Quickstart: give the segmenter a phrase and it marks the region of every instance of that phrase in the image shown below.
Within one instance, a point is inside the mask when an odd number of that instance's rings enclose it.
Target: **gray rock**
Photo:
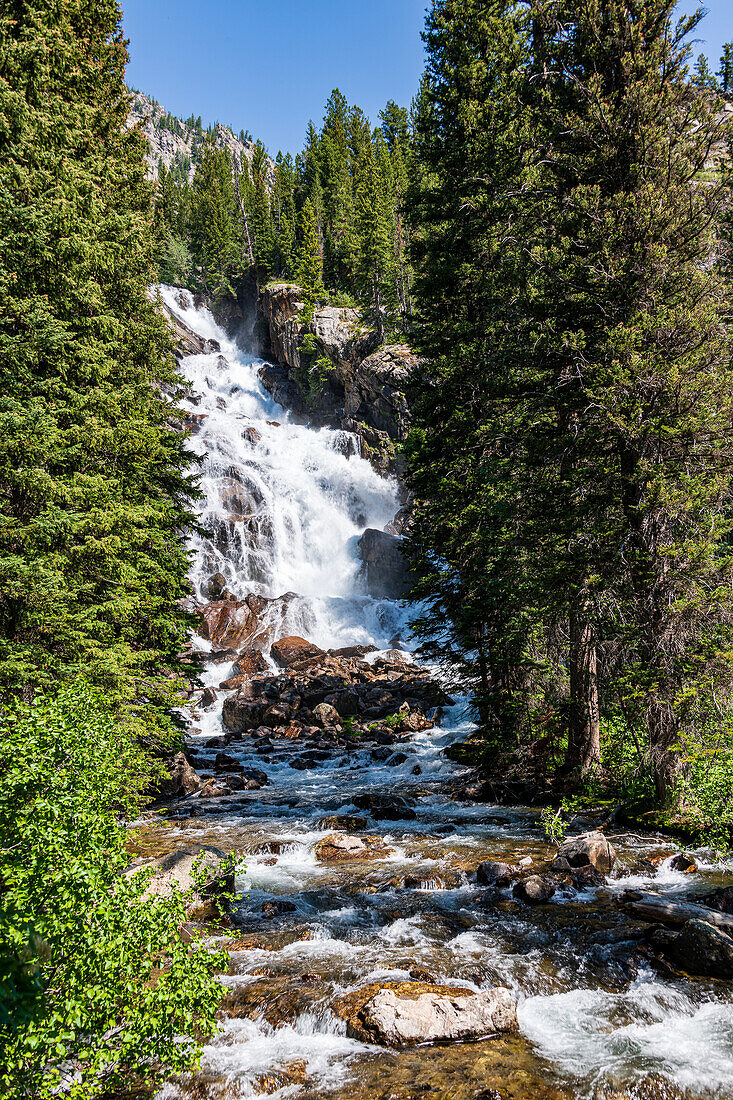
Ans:
[[[415,982],[385,984],[381,988],[377,982],[346,998],[335,1010],[347,1019],[347,1034],[355,1038],[371,1040],[387,1046],[402,1047],[425,1043],[477,1039],[502,1031],[514,1031],[517,1026],[516,1002],[508,989],[500,987],[474,992],[466,989]]]
[[[592,865],[596,870],[605,875],[610,873],[616,860],[616,851],[602,832],[598,831],[593,831],[567,840],[562,844],[553,863],[553,869],[560,871],[566,871],[570,869]]]
[[[159,781],[151,793],[161,799],[170,799],[184,796],[199,790],[201,783],[199,777],[186,758],[183,752],[179,752],[173,758],[168,766],[168,775]]]
[[[689,974],[725,978],[733,978],[733,938],[721,930],[701,920],[693,919],[684,924],[669,952],[674,962]]]
[[[512,892],[515,897],[531,905],[544,904],[555,894],[555,885],[539,875],[532,875],[527,878],[515,884]]]
[[[216,899],[234,891],[234,876],[231,858],[224,852],[212,846],[191,846],[154,859],[137,861],[125,872],[126,878],[141,871],[153,869],[154,875],[144,891],[143,897],[171,897],[178,890],[189,900],[187,911],[188,916],[201,918],[216,915]]]
[[[327,703],[323,702],[313,708],[313,715],[315,720],[320,726],[325,727],[339,725],[341,720],[339,713],[333,706]]]
[[[511,867],[505,863],[499,862],[486,861],[479,864],[476,872],[478,885],[495,886],[501,888],[507,886],[510,881],[512,873]]]
[[[410,585],[408,566],[402,552],[402,540],[398,537],[376,529],[366,529],[360,539],[358,545],[362,563],[359,575],[368,594],[375,598],[399,599],[404,596]]]

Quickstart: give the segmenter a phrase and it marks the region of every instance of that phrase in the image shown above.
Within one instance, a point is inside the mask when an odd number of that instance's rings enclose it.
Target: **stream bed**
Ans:
[[[371,749],[315,753],[308,767],[291,763],[303,748],[279,743],[270,749],[246,734],[225,746],[240,766],[265,770],[268,785],[209,798],[191,796],[173,804],[169,815],[141,827],[137,843],[142,854],[158,854],[193,842],[242,853],[245,866],[238,879],[233,928],[221,937],[231,954],[219,1032],[206,1048],[201,1069],[193,1078],[165,1085],[162,1099],[220,1100],[263,1095],[341,1100],[418,1097],[561,1098],[664,1100],[733,1097],[733,992],[730,982],[689,978],[658,967],[644,940],[645,926],[617,908],[617,897],[628,886],[689,898],[733,881],[732,869],[707,852],[695,853],[697,870],[687,874],[668,867],[674,847],[667,838],[610,834],[619,859],[605,886],[556,892],[547,904],[531,906],[475,882],[475,867],[484,860],[540,865],[551,855],[535,810],[474,804],[465,796],[469,771],[449,761],[442,750],[472,731],[464,700],[455,700],[436,725],[399,744],[404,760],[390,763]],[[183,406],[196,430],[191,443],[202,459],[201,529],[193,538],[192,582],[199,605],[207,603],[210,576],[220,573],[237,599],[253,593],[271,600],[262,615],[270,639],[298,635],[324,648],[373,645],[370,662],[398,649],[409,662],[409,614],[399,602],[371,598],[365,591],[356,544],[365,528],[384,529],[399,509],[399,487],[375,474],[348,433],[301,424],[273,402],[259,381],[260,360],[248,353],[246,332],[233,341],[185,291],[163,287],[164,303],[184,324],[220,349],[186,358],[181,366],[193,389]],[[483,1040],[393,1051],[351,1039],[331,1007],[337,996],[379,979],[430,981],[475,989],[505,984],[518,998],[519,1032]],[[214,653],[210,640],[193,636],[205,668],[202,683],[217,695],[207,708],[194,699],[186,717],[197,771],[213,768],[222,729],[223,683],[232,674],[233,661]],[[355,817],[352,831],[381,836],[389,851],[385,858],[337,864],[319,862],[314,846],[333,829],[333,815]],[[408,820],[376,818],[353,801],[366,795],[400,796],[411,810]]]

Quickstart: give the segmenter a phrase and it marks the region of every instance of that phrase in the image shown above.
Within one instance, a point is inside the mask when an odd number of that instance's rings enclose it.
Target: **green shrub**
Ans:
[[[45,1100],[63,1079],[65,1097],[85,1100],[134,1082],[152,1082],[163,1071],[177,1071],[195,1062],[202,1040],[212,1029],[221,990],[214,973],[222,967],[222,958],[180,938],[179,929],[185,918],[185,898],[143,898],[147,876],[122,877],[129,860],[122,817],[135,818],[148,774],[148,761],[132,736],[104,704],[101,693],[82,684],[63,688],[54,696],[3,714],[0,724],[0,1004],[0,1094],[7,1100]]]

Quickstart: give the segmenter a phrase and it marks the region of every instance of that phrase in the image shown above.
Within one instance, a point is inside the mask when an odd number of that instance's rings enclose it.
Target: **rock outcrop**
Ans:
[[[358,547],[362,562],[359,576],[368,595],[378,598],[400,599],[405,596],[410,586],[410,576],[408,566],[402,551],[402,541],[399,537],[380,530],[368,528],[359,539]]]
[[[410,348],[403,344],[378,347],[376,333],[361,326],[358,309],[328,305],[316,311],[308,324],[301,321],[302,291],[294,284],[278,283],[266,286],[260,291],[259,306],[269,331],[269,348],[264,350],[276,363],[264,366],[259,374],[263,383],[278,402],[322,424],[353,433],[359,437],[362,454],[382,473],[399,473],[400,465],[394,446],[405,439],[410,425],[409,391],[418,362]]]
[[[201,783],[199,777],[188,761],[183,752],[178,752],[166,765],[168,774],[156,782],[150,793],[155,799],[167,800],[191,794],[200,789]]]
[[[333,1006],[335,1013],[346,1021],[347,1033],[352,1038],[393,1047],[403,1047],[425,1043],[478,1039],[497,1032],[514,1031],[517,1027],[516,1003],[510,991],[502,986],[476,992],[463,988],[419,982],[376,982],[340,999]]]
[[[380,719],[391,717],[391,725],[382,728],[381,735],[386,746],[434,723],[426,714],[434,708],[446,705],[451,701],[426,670],[399,658],[379,658],[371,665],[358,656],[345,656],[318,650],[317,655],[294,661],[299,650],[293,643],[310,644],[301,639],[283,639],[273,644],[272,651],[282,661],[286,654],[293,662],[277,676],[255,676],[243,682],[236,692],[225,700],[223,711],[224,727],[231,732],[247,732],[261,727],[289,730],[291,738],[298,738],[305,729],[341,732],[347,719],[355,735],[380,728]]]
[[[170,115],[155,99],[137,91],[132,91],[130,113],[127,120],[128,128],[140,124],[148,142],[149,150],[146,156],[149,179],[157,179],[161,160],[168,169],[176,167],[187,171],[190,181],[193,177],[203,143],[204,133],[200,126]],[[241,162],[243,157],[250,163],[254,154],[255,143],[250,136],[243,140],[235,135],[231,129],[217,123],[211,139],[217,148],[225,148]],[[274,164],[269,160],[270,175],[274,178]]]

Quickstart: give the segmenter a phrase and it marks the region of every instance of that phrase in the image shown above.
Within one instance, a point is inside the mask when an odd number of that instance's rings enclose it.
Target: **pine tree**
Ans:
[[[411,177],[411,142],[408,112],[390,100],[380,115],[383,135],[390,155],[393,182],[392,209],[396,282],[400,310],[405,324],[409,329],[412,313],[411,288],[412,274],[408,254],[410,243],[409,227],[405,215],[405,203]]]
[[[335,88],[328,101],[319,145],[324,214],[323,236],[324,240],[324,272],[329,286],[347,286],[352,282],[355,255],[353,197],[348,144],[348,125],[349,109],[347,101],[339,90]]]
[[[720,90],[725,94],[730,94],[733,90],[733,43],[728,42],[723,45],[723,52],[720,59],[720,68],[718,72]]]
[[[262,277],[266,277],[274,268],[276,249],[275,234],[268,187],[268,160],[266,150],[262,142],[258,141],[255,145],[251,165],[252,184],[249,217],[249,226],[251,234],[255,265]]]
[[[300,242],[297,250],[296,279],[305,292],[306,304],[312,308],[317,301],[325,295],[323,283],[323,263],[316,214],[310,199],[307,199],[301,213],[300,224]]]
[[[610,634],[623,663],[613,692],[649,749],[659,800],[670,798],[681,773],[681,745],[715,713],[711,691],[725,697],[730,688],[729,643],[731,608],[727,595],[730,481],[726,421],[730,415],[731,343],[723,320],[728,294],[714,263],[722,186],[701,187],[697,181],[720,134],[715,103],[690,92],[685,38],[696,28],[702,13],[674,23],[672,0],[645,0],[640,6],[616,0],[602,9],[590,4],[538,4],[535,28],[538,104],[551,139],[545,170],[558,198],[558,209],[545,211],[541,290],[535,300],[538,346],[554,364],[568,449],[564,461],[573,471],[575,526],[587,564],[577,580],[597,576],[601,596],[591,613],[596,634]],[[712,607],[707,593],[718,593]]]
[[[512,733],[531,699],[565,705],[570,768],[591,769],[599,762],[599,707],[618,707],[651,760],[660,801],[669,798],[681,773],[680,744],[703,733],[717,706],[730,706],[729,459],[725,424],[730,415],[730,342],[722,315],[728,296],[714,262],[722,188],[697,182],[720,132],[712,102],[690,90],[684,42],[700,16],[672,25],[672,0],[572,4],[535,0],[525,24],[518,4],[443,0],[427,19],[428,68],[417,121],[418,180],[411,202],[420,272],[418,346],[429,364],[410,452],[416,511],[412,548],[430,610],[421,624],[435,651],[457,654],[475,687],[486,723]]]
[[[176,388],[167,326],[145,290],[156,274],[151,187],[145,176],[145,138],[140,130],[125,128],[130,101],[124,85],[125,49],[115,0],[53,5],[33,0],[0,14],[0,103],[5,124],[0,134],[0,448],[0,687],[17,693],[46,687],[60,679],[82,674],[106,686],[111,699],[137,699],[141,718],[147,706],[170,696],[166,669],[174,667],[185,638],[185,620],[176,603],[186,594],[187,555],[182,532],[187,525],[190,493],[183,436],[170,425],[176,416],[162,390]]]
[[[294,190],[295,186],[295,171],[292,158],[289,153],[283,156],[280,152],[276,160],[275,181],[271,198],[272,215],[275,231],[278,257],[277,266],[279,274],[289,277],[294,276],[296,219]]]
[[[703,88],[712,89],[716,87],[716,81],[710,69],[708,61],[705,55],[701,53],[697,57],[694,69],[694,81],[697,86]]]
[[[356,186],[356,230],[358,243],[356,284],[367,310],[367,317],[374,324],[381,344],[385,339],[385,315],[394,310],[396,303],[395,262],[392,232],[392,218],[390,204],[391,172],[386,144],[380,134],[368,145],[358,171]]]
[[[194,176],[191,215],[191,229],[192,249],[204,289],[216,299],[234,293],[234,284],[243,271],[243,245],[230,155],[226,149],[216,147],[210,139],[204,145],[201,158]]]
[[[518,198],[529,190],[533,178],[522,157],[533,146],[526,105],[527,38],[518,7],[509,0],[446,0],[433,6],[426,23],[427,67],[415,110],[416,171],[409,198],[419,308],[414,343],[424,357],[415,428],[408,439],[409,484],[415,498],[409,548],[419,580],[415,590],[425,609],[417,624],[426,655],[451,664],[473,692],[484,730],[507,744],[526,722],[535,586],[530,568],[537,563],[516,538],[520,508],[527,499],[526,463],[515,428],[515,404],[521,401],[520,371],[524,352],[520,338],[521,260],[525,243]]]

